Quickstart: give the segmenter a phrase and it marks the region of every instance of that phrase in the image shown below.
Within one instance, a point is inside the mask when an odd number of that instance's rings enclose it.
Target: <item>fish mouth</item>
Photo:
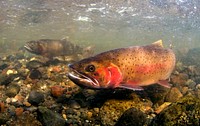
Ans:
[[[76,84],[81,87],[87,88],[85,87],[93,89],[100,88],[99,82],[95,79],[93,78],[91,78],[82,73],[79,72],[72,67],[72,65],[68,65],[71,70],[72,71],[68,74],[68,78]]]

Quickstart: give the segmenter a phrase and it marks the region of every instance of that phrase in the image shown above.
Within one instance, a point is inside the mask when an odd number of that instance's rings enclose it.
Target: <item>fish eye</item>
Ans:
[[[84,69],[89,72],[94,72],[95,70],[95,66],[93,65],[89,65]]]

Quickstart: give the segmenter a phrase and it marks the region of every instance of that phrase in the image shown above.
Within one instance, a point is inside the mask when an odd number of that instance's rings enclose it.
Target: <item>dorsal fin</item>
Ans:
[[[161,47],[163,48],[162,40],[159,40],[151,44],[159,47]]]

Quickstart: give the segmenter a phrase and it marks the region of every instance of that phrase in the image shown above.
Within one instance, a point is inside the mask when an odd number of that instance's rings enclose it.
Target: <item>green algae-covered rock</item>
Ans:
[[[38,119],[42,124],[44,126],[65,126],[65,120],[57,113],[50,110],[45,107],[39,106],[38,109]]]
[[[188,125],[195,126],[199,126],[200,124],[200,99],[196,98],[195,97],[191,95],[188,95],[182,98],[181,99],[164,110],[156,117],[155,118],[151,125],[154,126],[187,126],[185,125],[190,126]]]
[[[100,110],[100,114],[101,122],[102,124],[107,126],[111,126],[115,125],[115,124],[124,112],[129,109],[133,107],[139,110],[140,110],[145,113],[146,110],[151,109],[152,104],[151,101],[147,100],[142,100],[139,96],[134,93],[131,94],[132,98],[128,99],[110,99],[106,101],[103,105]]]
[[[135,108],[131,108],[127,110],[123,113],[123,114],[119,119],[115,125],[116,126],[142,126],[147,125],[147,115],[141,111]]]

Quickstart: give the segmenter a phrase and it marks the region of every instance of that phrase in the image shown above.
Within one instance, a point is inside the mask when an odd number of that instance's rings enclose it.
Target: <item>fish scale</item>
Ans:
[[[134,46],[126,48],[122,48],[116,49],[101,53],[95,56],[88,58],[82,60],[70,65],[69,66],[72,71],[68,76],[73,82],[79,85],[91,88],[125,88],[135,90],[142,90],[142,86],[145,86],[157,83],[161,85],[166,87],[170,87],[167,81],[171,74],[174,68],[175,64],[175,55],[171,49],[167,49],[163,48],[161,39],[158,41],[153,43],[149,45],[143,46]],[[93,68],[91,70],[85,69],[89,67]]]

